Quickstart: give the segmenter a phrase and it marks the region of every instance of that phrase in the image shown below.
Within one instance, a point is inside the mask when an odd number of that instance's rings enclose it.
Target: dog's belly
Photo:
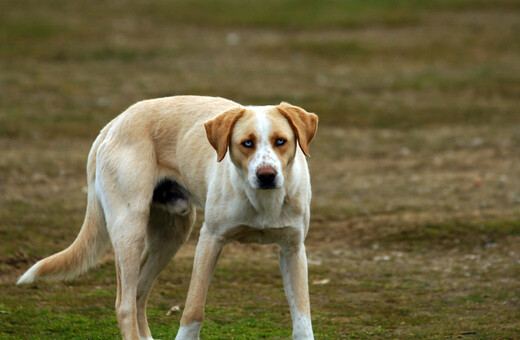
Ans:
[[[242,225],[225,232],[227,233],[223,236],[229,241],[235,241],[241,243],[251,243],[268,244],[275,243],[280,240],[281,234],[286,233],[288,228],[260,229],[248,226]]]

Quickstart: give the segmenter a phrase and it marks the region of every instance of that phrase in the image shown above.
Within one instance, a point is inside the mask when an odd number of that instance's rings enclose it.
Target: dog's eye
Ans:
[[[287,141],[287,140],[282,138],[278,138],[275,142],[276,147],[277,146],[281,146],[284,145]]]
[[[253,148],[254,146],[254,145],[253,141],[249,140],[245,141],[241,143],[244,147],[249,148]]]

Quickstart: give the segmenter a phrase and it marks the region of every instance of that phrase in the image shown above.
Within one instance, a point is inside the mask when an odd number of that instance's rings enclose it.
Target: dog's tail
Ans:
[[[96,262],[108,249],[110,244],[100,203],[89,199],[86,215],[82,228],[76,239],[69,247],[62,251],[39,261],[20,277],[16,284],[31,283],[37,279],[43,277],[59,280],[70,280],[85,272],[96,263]]]
[[[62,251],[39,261],[35,264],[18,279],[17,284],[22,284],[31,283],[37,279],[42,277],[59,280],[70,280],[85,272],[96,263],[99,258],[110,248],[110,241],[106,227],[105,218],[101,204],[95,192],[94,184],[96,156],[97,147],[101,138],[97,138],[89,156],[87,169],[89,189],[88,196],[88,203],[85,218],[81,229],[76,239],[69,247]]]

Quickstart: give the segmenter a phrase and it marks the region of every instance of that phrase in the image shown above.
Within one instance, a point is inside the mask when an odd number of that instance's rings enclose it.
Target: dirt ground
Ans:
[[[332,2],[292,1],[224,1],[218,6],[207,0],[169,2],[160,0],[145,2],[133,0],[100,5],[59,1],[53,5],[30,0],[0,3],[0,262],[0,339],[102,339],[119,337],[113,306],[115,298],[115,275],[112,254],[108,254],[95,269],[71,282],[42,282],[22,288],[13,283],[34,261],[63,249],[73,241],[83,220],[86,198],[85,164],[88,151],[99,130],[112,118],[137,100],[179,94],[219,95],[246,104],[275,104],[285,100],[319,114],[320,124],[309,160],[313,189],[311,227],[306,242],[314,329],[318,339],[429,339],[433,338],[518,339],[520,335],[520,34],[520,7],[516,1],[402,1]],[[206,339],[290,338],[290,316],[277,263],[278,247],[231,244],[225,248],[210,290],[202,336]],[[171,338],[175,334],[186,295],[201,218],[188,243],[160,277],[150,298],[149,317],[154,337]],[[179,306],[180,310],[165,316],[170,307]]]

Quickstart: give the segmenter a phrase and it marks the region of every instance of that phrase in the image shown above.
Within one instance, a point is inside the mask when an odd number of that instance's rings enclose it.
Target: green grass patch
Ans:
[[[456,221],[445,223],[429,223],[422,225],[418,225],[405,228],[396,233],[384,236],[381,241],[386,244],[401,244],[416,250],[440,246],[448,248],[459,248],[463,247],[468,249],[493,245],[499,240],[509,236],[516,236],[520,235],[520,220],[502,221],[488,221],[480,223],[475,223],[460,221]]]
[[[511,0],[498,1],[491,6],[488,1],[470,1],[466,0],[452,1],[419,1],[401,0],[383,1],[379,0],[361,1],[346,1],[336,0],[323,2],[308,0],[302,1],[292,0],[276,1],[272,0],[266,1],[253,0],[247,1],[231,0],[216,3],[206,0],[196,1],[182,1],[171,3],[160,1],[142,7],[143,11],[152,17],[175,22],[194,23],[201,25],[234,26],[247,26],[289,28],[310,29],[332,27],[356,27],[373,25],[396,26],[405,26],[418,23],[417,14],[423,11],[462,10],[497,8],[518,8],[519,4]]]

